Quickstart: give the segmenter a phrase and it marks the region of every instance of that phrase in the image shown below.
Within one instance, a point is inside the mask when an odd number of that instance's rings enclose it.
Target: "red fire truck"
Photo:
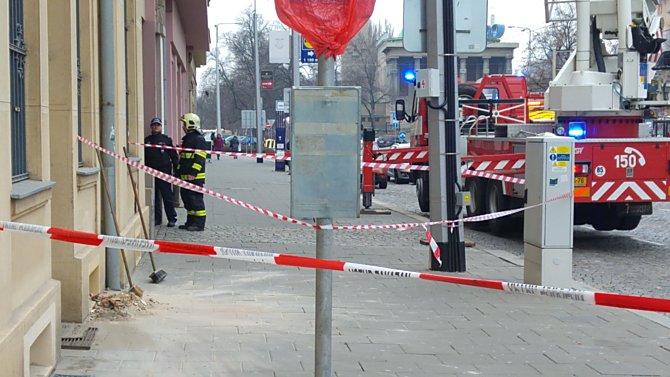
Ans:
[[[667,108],[670,103],[661,78],[652,78],[656,70],[670,69],[670,65],[659,52],[661,40],[653,36],[661,26],[655,9],[650,9],[648,2],[640,0],[618,1],[615,8],[588,7],[589,2],[577,2],[577,48],[543,95],[529,93],[524,78],[510,75],[485,76],[476,86],[460,86],[461,102],[462,167],[463,189],[471,193],[471,202],[467,215],[480,215],[524,206],[525,137],[547,133],[575,137],[575,224],[590,224],[597,230],[631,230],[637,227],[642,215],[652,214],[652,202],[669,201],[670,159],[667,134],[654,132],[645,121],[645,115],[651,109]],[[410,112],[407,119],[415,120],[420,128],[413,138],[413,148],[393,151],[376,151],[372,155],[373,160],[399,164],[428,165],[428,138],[424,99],[419,99],[417,111]],[[428,172],[414,169],[412,174],[421,211],[429,211]],[[495,233],[504,233],[519,222],[512,216],[489,221],[489,227]],[[607,55],[602,47],[600,38],[619,39],[619,53]],[[592,17],[578,17],[585,12]],[[604,20],[596,26],[596,20]]]

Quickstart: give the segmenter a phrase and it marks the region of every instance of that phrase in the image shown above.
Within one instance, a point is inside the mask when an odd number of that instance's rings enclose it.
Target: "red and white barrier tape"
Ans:
[[[200,152],[205,152],[209,154],[218,155],[232,156],[247,157],[252,157],[272,159],[281,160],[291,160],[290,156],[278,156],[277,154],[263,153],[260,154],[256,153],[230,152],[197,149],[163,145],[150,144],[131,142],[129,143],[132,144],[147,147],[165,149],[171,149],[179,151]]]
[[[442,265],[440,248],[439,247],[434,239],[431,234],[428,227],[424,225],[421,226],[424,228],[429,245],[434,257],[438,262],[441,266]]]
[[[84,245],[109,247],[123,249],[149,252],[194,255],[267,264],[360,273],[384,277],[411,278],[504,291],[515,294],[531,295],[586,303],[593,305],[670,313],[670,299],[616,294],[540,286],[527,284],[423,273],[335,260],[323,260],[310,257],[222,247],[166,241],[118,237],[45,226],[4,221],[0,221],[0,230],[33,234],[56,240]]]
[[[164,173],[101,147],[85,138],[78,136],[79,140],[84,143],[127,164],[135,167],[155,177],[177,186],[217,198],[227,202],[282,221],[317,229],[348,230],[365,230],[398,229],[405,230],[423,226],[424,225],[428,226],[446,224],[453,227],[462,222],[470,222],[485,221],[511,215],[542,204],[489,214],[456,220],[447,220],[419,223],[409,223],[374,225],[369,224],[363,225],[346,225],[342,226],[334,225],[324,225],[326,226],[315,225],[280,214],[227,196],[205,188],[182,180],[171,175]],[[548,201],[552,201],[570,197],[572,193],[569,193]]]
[[[430,171],[429,166],[425,165],[414,165],[407,163],[394,163],[372,162],[361,162],[361,167],[378,168],[388,168],[409,170],[420,171]]]
[[[322,228],[311,224],[271,211],[250,204],[227,196],[194,184],[182,180],[173,176],[149,167],[101,147],[94,143],[78,135],[79,140],[84,143],[127,164],[135,167],[155,177],[179,187],[187,189],[211,196],[241,207],[246,208],[261,214],[278,219],[282,221],[304,226],[317,229]]]
[[[256,157],[288,161],[292,160],[290,156],[285,156],[281,157],[275,154],[271,154],[265,153],[261,154],[253,153],[231,152],[215,151],[162,145],[139,143],[130,143],[132,144],[147,147],[165,149],[173,149],[179,151],[204,152],[215,155],[235,156],[244,157]],[[361,162],[361,167],[389,169],[400,169],[416,171],[428,171],[431,169],[426,165],[414,165],[407,163],[393,163],[371,162]],[[524,179],[495,174],[488,173],[465,169],[463,169],[461,175],[471,177],[482,177],[490,179],[521,184],[525,183]]]
[[[476,171],[472,170],[464,170],[461,174],[465,177],[482,177],[490,179],[519,184],[525,184],[525,179],[489,173]]]

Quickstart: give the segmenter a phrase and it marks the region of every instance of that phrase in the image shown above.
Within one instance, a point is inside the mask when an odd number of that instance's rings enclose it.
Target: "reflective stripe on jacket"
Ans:
[[[204,180],[206,176],[205,172],[207,152],[194,152],[182,151],[180,154],[180,160],[177,169],[177,174],[183,181],[188,176],[194,176],[196,180]],[[203,136],[197,131],[189,131],[182,139],[182,147],[196,149],[208,149],[207,144]]]

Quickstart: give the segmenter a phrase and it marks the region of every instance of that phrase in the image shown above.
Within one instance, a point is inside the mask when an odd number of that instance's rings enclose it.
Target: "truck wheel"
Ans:
[[[466,191],[470,191],[470,205],[467,209],[467,216],[476,216],[484,214],[486,206],[485,204],[486,190],[486,181],[482,179],[478,178],[466,178],[465,183]]]
[[[616,229],[621,230],[632,230],[636,228],[639,224],[641,220],[642,216],[640,215],[629,215],[627,216],[622,216],[620,220],[619,224],[616,228]]]
[[[423,173],[416,176],[416,185],[415,187],[419,206],[422,212],[430,212],[429,193],[429,182],[427,174]]]
[[[404,184],[408,183],[408,180],[400,177],[398,171],[399,170],[394,169],[394,182],[397,184]]]
[[[510,209],[509,198],[503,194],[502,183],[498,181],[490,181],[487,186],[487,193],[486,197],[487,211],[490,214],[503,211]],[[498,235],[505,235],[511,228],[512,222],[508,215],[505,217],[489,220],[489,227],[492,233]]]

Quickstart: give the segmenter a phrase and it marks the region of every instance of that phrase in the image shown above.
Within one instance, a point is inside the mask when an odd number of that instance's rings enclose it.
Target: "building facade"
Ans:
[[[101,177],[104,172],[112,192],[112,206],[119,223],[118,236],[142,237],[140,214],[149,219],[148,203],[142,199],[136,207],[127,166],[113,161],[102,170],[93,149],[76,141],[79,135],[123,154],[124,146],[130,155],[141,159],[144,151],[130,142],[143,140],[146,131],[146,118],[156,113],[152,104],[151,114],[146,116],[145,89],[156,87],[156,80],[146,80],[143,42],[148,20],[162,11],[156,2],[137,0],[0,0],[0,28],[8,37],[0,40],[0,118],[6,126],[0,143],[4,143],[5,158],[0,159],[0,220],[59,227],[95,233],[112,233]],[[55,366],[59,356],[61,320],[80,322],[89,314],[91,302],[89,296],[107,288],[127,288],[118,251],[72,244],[3,231],[0,235],[0,372],[3,376],[48,376]],[[164,0],[162,10],[166,14],[172,13],[173,37],[164,50],[174,51],[182,66],[176,65],[174,76],[156,66],[160,82],[174,90],[166,95],[179,100],[174,112],[191,110],[196,65],[202,61],[209,41],[206,12],[208,0],[184,1]],[[185,27],[179,12],[183,7],[195,12],[200,28]],[[135,172],[137,187],[145,187],[145,176]],[[132,270],[140,256],[136,253],[128,253]]]

